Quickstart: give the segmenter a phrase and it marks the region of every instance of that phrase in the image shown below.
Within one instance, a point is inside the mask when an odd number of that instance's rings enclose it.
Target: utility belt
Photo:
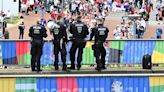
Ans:
[[[72,41],[75,42],[79,43],[83,42],[87,42],[82,38],[72,38]]]
[[[103,46],[104,42],[105,41],[102,41],[98,40],[100,41],[95,41],[94,45],[92,45],[92,50],[94,50],[98,47],[99,47]]]
[[[103,45],[104,41],[98,40],[99,41],[95,41],[95,45]]]
[[[31,44],[35,44],[42,45],[44,43],[43,39],[32,39],[31,42]]]

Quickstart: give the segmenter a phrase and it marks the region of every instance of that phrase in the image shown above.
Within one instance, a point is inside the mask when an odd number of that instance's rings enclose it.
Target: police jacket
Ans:
[[[25,29],[25,25],[21,24],[19,26],[19,30],[24,30]]]
[[[46,28],[38,24],[39,25],[35,25],[31,27],[30,28],[29,32],[30,30],[29,35],[33,40],[43,40],[43,37],[47,37],[47,35],[46,30],[47,32]]]
[[[58,25],[58,27],[56,27],[52,30],[51,31],[52,35],[53,33],[54,41],[60,41],[62,38],[64,42],[68,42],[67,34],[66,30],[66,26],[65,25],[61,23],[57,23]]]
[[[103,26],[103,24],[99,24],[97,27],[93,28],[92,27],[90,39],[91,41],[92,39],[95,35],[95,42],[99,42],[97,41],[101,42],[105,42],[106,39],[108,35],[109,30],[108,29],[108,28]]]
[[[82,39],[86,38],[86,37],[89,33],[88,28],[83,22],[79,21],[76,22],[70,25],[70,32],[73,36],[73,39]]]

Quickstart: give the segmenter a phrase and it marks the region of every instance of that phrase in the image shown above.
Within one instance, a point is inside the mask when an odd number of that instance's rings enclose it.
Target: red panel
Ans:
[[[78,86],[77,79],[73,77],[71,78],[57,78],[57,86],[58,92],[78,92]]]
[[[16,42],[16,55],[19,56],[24,54],[28,54],[26,53],[30,52],[30,46],[29,42],[22,41],[20,42]]]

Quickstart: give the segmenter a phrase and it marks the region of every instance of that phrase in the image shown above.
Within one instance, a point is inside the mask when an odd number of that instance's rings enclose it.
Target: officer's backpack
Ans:
[[[151,55],[147,54],[145,56],[144,54],[142,61],[142,65],[143,69],[151,69],[152,68]]]

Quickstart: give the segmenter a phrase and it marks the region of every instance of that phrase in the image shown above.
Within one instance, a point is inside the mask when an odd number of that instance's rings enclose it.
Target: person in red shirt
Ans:
[[[62,17],[63,15],[61,11],[58,15],[58,16]]]
[[[54,11],[51,13],[51,18],[54,20],[56,20],[56,15]]]

